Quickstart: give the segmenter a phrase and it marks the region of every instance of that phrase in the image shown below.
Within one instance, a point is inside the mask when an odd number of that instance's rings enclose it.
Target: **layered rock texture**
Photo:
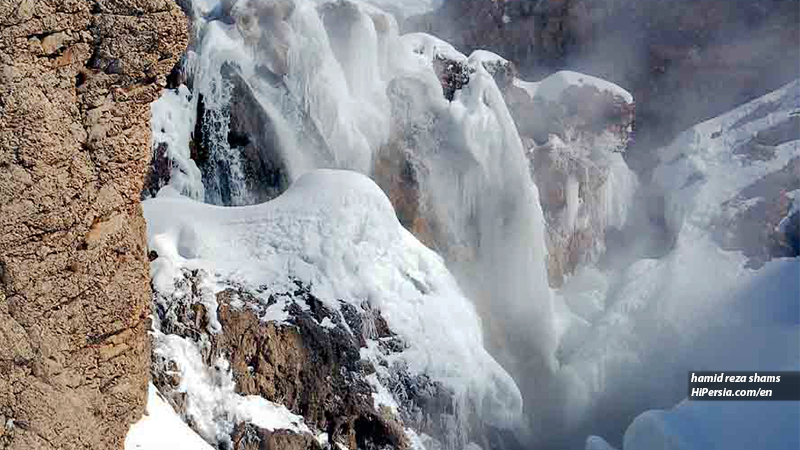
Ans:
[[[182,12],[169,0],[102,0],[98,1],[8,0],[0,3],[0,449],[119,449],[130,424],[141,417],[145,405],[150,355],[147,333],[150,298],[144,222],[138,200],[150,157],[149,103],[154,100],[187,43],[187,24]]]
[[[326,433],[331,443],[340,442],[353,449],[407,448],[407,444],[403,429],[390,412],[376,410],[372,397],[372,389],[365,377],[376,370],[360,358],[359,347],[366,345],[362,332],[366,329],[362,321],[363,312],[344,304],[346,313],[342,315],[326,307],[298,282],[296,291],[273,294],[271,298],[292,298],[287,310],[289,320],[285,323],[261,321],[276,300],[265,306],[246,288],[225,290],[215,295],[219,308],[210,312],[200,300],[204,273],[186,271],[181,281],[192,295],[177,298],[157,299],[157,304],[172,305],[157,311],[162,332],[193,340],[199,344],[203,361],[208,367],[215,367],[220,358],[229,360],[231,373],[236,384],[236,392],[243,395],[256,395],[285,406],[305,419],[306,423]],[[234,423],[230,439],[233,448],[239,450],[254,448],[291,448],[269,443],[279,436],[289,445],[312,449],[321,448],[314,436],[285,430],[265,430],[245,421]],[[171,359],[160,356],[157,350],[153,363],[154,381],[159,390],[166,395],[177,411],[192,421],[186,410],[185,394],[180,387],[181,377],[170,375]],[[381,337],[392,338],[384,320],[377,314],[375,331]],[[219,333],[207,332],[211,314],[217,315],[223,331]],[[267,447],[251,446],[257,442]]]

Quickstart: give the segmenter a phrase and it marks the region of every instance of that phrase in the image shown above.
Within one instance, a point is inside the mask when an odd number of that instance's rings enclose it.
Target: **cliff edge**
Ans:
[[[167,75],[187,45],[187,23],[183,13],[171,0],[1,0],[0,5],[0,449],[120,449],[129,426],[142,415],[147,396],[150,351],[147,333],[151,297],[144,223],[139,198],[150,157],[150,103],[159,95]]]

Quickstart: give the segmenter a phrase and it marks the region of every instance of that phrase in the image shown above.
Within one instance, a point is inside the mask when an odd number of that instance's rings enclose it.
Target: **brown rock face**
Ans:
[[[248,424],[239,426],[235,430],[232,440],[233,445],[236,450],[323,450],[322,445],[315,439],[311,436],[306,434],[298,434],[283,430],[272,432]]]
[[[142,415],[146,398],[150,352],[146,332],[150,298],[145,242],[145,226],[138,200],[150,155],[149,106],[187,42],[186,19],[170,0],[103,0],[97,1],[9,0],[0,2],[0,418],[0,449],[121,449],[128,426]]]
[[[271,293],[266,306],[248,289],[228,289],[216,294],[218,318],[222,332],[208,333],[209,314],[205,306],[197,301],[203,273],[185,271],[183,280],[179,281],[180,292],[191,292],[191,296],[156,300],[161,332],[188,338],[200,343],[203,362],[211,368],[220,357],[229,361],[237,393],[258,396],[283,405],[304,418],[306,424],[353,449],[378,450],[408,448],[403,428],[394,414],[375,408],[372,396],[372,389],[364,377],[376,371],[370,362],[361,359],[360,348],[366,345],[365,336],[371,332],[402,349],[401,344],[389,331],[385,321],[378,312],[369,309],[372,328],[363,322],[365,312],[342,302],[342,314],[326,307],[303,284],[296,282],[295,292]],[[284,430],[267,431],[245,421],[234,424],[230,440],[234,450],[267,449],[318,449],[319,445],[313,437]],[[180,413],[186,415],[186,395],[179,390],[180,376],[170,369],[172,361],[156,353],[153,363],[154,383]],[[264,322],[260,317],[270,308],[280,308],[277,298],[293,298],[286,308],[288,323]]]

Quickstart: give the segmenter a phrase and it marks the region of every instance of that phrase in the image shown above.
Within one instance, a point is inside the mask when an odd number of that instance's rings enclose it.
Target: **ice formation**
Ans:
[[[665,221],[675,237],[674,249],[659,259],[630,254],[603,269],[583,268],[555,295],[548,287],[545,265],[544,220],[521,140],[501,93],[486,66],[505,62],[500,56],[479,50],[468,57],[446,42],[426,34],[399,35],[396,19],[369,3],[290,0],[291,12],[275,7],[275,2],[240,0],[228,10],[216,2],[194,1],[196,45],[186,58],[191,88],[165,94],[153,107],[153,138],[167,144],[174,163],[171,184],[145,205],[151,244],[161,257],[154,263],[154,283],[164,290],[181,267],[204,268],[220,286],[231,282],[261,284],[288,282],[288,273],[311,283],[316,294],[335,308],[337,299],[373,303],[411,346],[402,356],[414,370],[430,373],[462,395],[491,424],[517,426],[523,402],[516,384],[483,347],[488,346],[511,373],[529,375],[518,382],[535,385],[534,392],[555,391],[552,398],[526,397],[528,410],[577,423],[603,400],[627,388],[646,392],[659,382],[638,376],[659,368],[670,374],[702,359],[685,351],[691,342],[707,342],[706,327],[725,327],[741,319],[739,308],[752,290],[789,266],[774,262],[758,273],[744,268],[741,253],[721,250],[709,236],[709,222],[718,212],[718,205],[749,183],[798,154],[797,141],[777,146],[776,158],[764,164],[746,164],[729,152],[736,143],[798,108],[798,82],[767,98],[686,132],[662,153],[654,184],[667,195]],[[202,95],[212,160],[224,163],[233,181],[231,205],[251,204],[236,158],[226,138],[231,73],[240,77],[275,124],[277,150],[286,162],[293,187],[277,199],[261,205],[225,208],[189,200],[221,203],[213,174],[203,177],[189,156],[189,139]],[[369,175],[382,146],[399,145],[419,169],[420,193],[443,228],[449,249],[464,249],[441,258],[424,247],[399,225],[388,199],[364,176],[316,169],[345,169]],[[620,154],[605,155],[610,170],[605,189],[605,224],[617,228],[627,227],[637,185]],[[560,72],[537,83],[513,80],[533,98],[557,102],[568,87],[590,86],[631,102],[631,95],[614,84],[575,72]],[[470,80],[447,101],[434,66],[436,60],[453,61],[467,66]],[[766,102],[783,101],[779,110],[739,127],[731,126]],[[565,224],[573,226],[582,219],[574,182],[569,186]],[[393,407],[389,393],[376,385],[375,402]],[[605,448],[601,439],[592,437],[589,449]],[[710,138],[721,128],[736,130],[717,139]],[[488,330],[485,344],[479,314]]]
[[[511,423],[521,415],[522,401],[520,393],[513,381],[483,347],[479,318],[474,308],[460,290],[439,256],[421,244],[399,224],[389,200],[377,186],[365,176],[352,172],[320,170],[304,175],[284,194],[269,203],[245,207],[221,207],[199,203],[184,197],[162,196],[143,203],[151,247],[160,250],[153,276],[155,280],[179,267],[205,270],[221,282],[272,287],[296,278],[308,283],[314,294],[335,311],[339,308],[339,299],[358,306],[365,300],[381,311],[391,328],[410,345],[400,356],[412,372],[428,374],[449,387],[485,420],[500,425]],[[156,352],[175,351],[187,356],[178,359],[192,365],[191,349],[187,350],[182,342],[171,342],[172,337],[158,337]],[[236,414],[225,397],[210,404],[199,403],[199,417],[214,417],[213,409],[222,406],[224,414]],[[207,401],[229,393],[223,393],[197,396]],[[186,373],[203,373],[200,368],[187,367]],[[195,385],[209,385],[199,381]]]
[[[483,64],[497,59],[487,53],[477,53],[468,58],[446,43],[426,34],[399,35],[394,17],[368,5],[356,2],[321,4],[296,0],[288,17],[268,3],[240,1],[229,11],[235,22],[232,26],[213,19],[209,6],[197,7],[199,44],[187,60],[194,95],[184,107],[193,111],[201,94],[207,115],[217,124],[205,131],[213,142],[211,158],[229,159],[236,166],[226,139],[224,122],[229,91],[224,72],[237,71],[273,119],[282,125],[277,128],[284,154],[292,181],[317,168],[347,169],[370,174],[376,153],[390,138],[392,120],[402,127],[420,127],[420,138],[410,150],[426,174],[420,182],[438,218],[445,224],[452,245],[476,250],[476,257],[453,265],[455,276],[463,282],[473,279],[478,283],[466,284],[467,294],[478,302],[485,311],[498,312],[498,321],[514,321],[509,325],[545,365],[552,366],[555,342],[551,296],[545,273],[544,225],[536,187],[531,179],[520,139],[502,96]],[[474,74],[451,103],[441,95],[441,86],[433,67],[433,58],[445,58],[470,64]],[[487,419],[509,424],[519,406],[503,398],[502,414],[490,414]],[[216,203],[213,183],[205,183],[205,202]],[[148,214],[151,229],[159,229],[159,214]],[[233,204],[248,203],[243,192]],[[180,185],[172,186],[184,195],[189,192]],[[413,98],[398,99],[411,89]],[[245,252],[262,241],[239,248]],[[188,236],[204,234],[180,231]],[[501,384],[511,381],[503,374]],[[463,332],[472,336],[468,325]],[[343,281],[335,289],[345,289]]]
[[[186,196],[202,201],[205,197],[205,191],[202,181],[202,174],[195,163],[191,158],[190,149],[191,131],[195,128],[196,114],[192,101],[193,97],[187,86],[180,86],[176,91],[166,90],[160,98],[151,105],[151,118],[152,138],[156,145],[166,145],[166,156],[172,163],[170,178],[171,187]]]

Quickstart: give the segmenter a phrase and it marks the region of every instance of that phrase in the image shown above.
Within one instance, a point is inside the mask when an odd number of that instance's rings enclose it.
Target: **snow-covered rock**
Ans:
[[[562,252],[561,260],[590,261],[601,254],[604,229],[623,225],[627,215],[626,202],[636,182],[618,152],[624,148],[631,131],[632,107],[622,90],[587,77],[568,78],[572,85],[562,87],[558,100],[534,98],[514,86],[515,69],[507,60],[489,52],[477,51],[467,57],[451,45],[426,33],[400,35],[395,17],[361,1],[313,2],[301,0],[243,1],[196,16],[197,45],[185,61],[192,96],[183,106],[188,110],[203,110],[193,129],[184,126],[182,142],[190,135],[206,162],[202,166],[205,203],[241,205],[264,201],[247,183],[253,159],[243,148],[258,147],[260,161],[279,161],[288,184],[319,168],[349,169],[372,176],[388,194],[404,225],[428,246],[440,252],[466,295],[483,317],[487,345],[530,392],[546,395],[547,381],[553,374],[561,324],[548,280],[548,240],[551,254]],[[200,259],[216,264],[205,268],[221,286],[243,278],[287,282],[286,271],[309,270],[308,265],[335,268],[322,254],[267,270],[258,263],[219,276],[220,268],[252,260],[252,252],[266,242],[263,236],[251,243],[227,236],[253,235],[224,220],[210,219],[204,227],[225,238],[225,244],[205,243],[206,232],[184,230],[153,240],[152,245],[165,245],[154,265],[166,264],[165,254],[195,260],[198,247],[211,252]],[[477,415],[487,424],[518,427],[519,395],[510,392],[513,381],[492,376],[459,386],[463,366],[452,365],[440,378],[430,371],[432,379],[471,399]],[[530,148],[543,133],[545,145],[553,133],[568,146],[552,159],[567,168],[559,180],[570,201],[548,209],[546,217],[536,183],[544,189],[548,182],[531,174]],[[341,277],[308,273],[321,300],[340,297],[385,300],[369,277],[359,277],[367,270],[353,262],[353,274]],[[394,330],[413,348],[426,348],[427,327],[403,329],[409,322],[392,323],[394,313],[384,305],[376,305]],[[533,132],[540,122],[516,113],[508,93],[514,89],[519,100],[549,120]],[[206,216],[212,207],[193,205],[186,210],[187,216]],[[233,92],[247,92],[249,108],[238,108]],[[470,320],[453,332],[472,335],[476,311]],[[170,295],[172,275],[158,289]],[[164,266],[162,274],[177,274],[179,266]],[[152,213],[153,220],[171,210],[172,206]],[[169,202],[165,192],[153,205]],[[320,198],[306,197],[298,202],[320,202]],[[559,234],[549,235],[546,219]],[[239,218],[239,209],[224,212]],[[484,352],[482,343],[469,352]],[[325,250],[337,256],[338,246]],[[380,205],[387,216],[396,213]],[[276,205],[289,205],[279,196]],[[243,114],[254,107],[259,114]]]
[[[198,16],[195,26],[201,41],[187,60],[194,103],[202,96],[205,120],[202,133],[211,138],[210,158],[231,161],[228,173],[237,179],[242,154],[229,144],[230,87],[222,68],[233,66],[275,126],[276,142],[292,151],[283,153],[289,181],[296,181],[305,173],[318,168],[348,169],[372,175],[387,145],[403,156],[395,167],[408,168],[414,183],[427,196],[407,202],[430,237],[420,236],[456,262],[453,271],[469,297],[488,312],[494,330],[509,329],[523,336],[516,340],[529,343],[528,353],[543,361],[542,367],[553,366],[552,301],[546,278],[544,224],[537,193],[517,130],[492,73],[489,55],[477,53],[472,61],[441,40],[425,34],[399,35],[395,18],[361,2],[316,3],[301,1],[238,2],[222,15],[225,20],[207,20]],[[519,405],[486,415],[485,421],[511,427]],[[206,201],[216,203],[213,185],[204,180]],[[252,203],[247,195],[232,195],[230,204]],[[534,365],[533,358],[517,357]],[[336,281],[343,289],[347,279]],[[478,284],[478,272],[485,281]],[[380,183],[389,192],[392,186]],[[492,346],[502,347],[500,339]]]
[[[165,400],[161,396],[156,388],[150,383],[148,393],[148,398],[145,416],[131,426],[125,441],[125,450],[161,450],[167,448],[177,450],[213,450],[211,446],[190,428]]]
[[[425,374],[451,391],[455,404],[465,408],[457,416],[502,427],[513,423],[521,415],[522,399],[513,380],[484,349],[479,319],[473,305],[465,298],[439,256],[420,244],[397,220],[389,200],[371,180],[354,172],[316,171],[303,176],[285,193],[271,202],[250,207],[226,208],[194,202],[165,188],[159,196],[143,203],[148,224],[149,246],[158,256],[152,265],[155,292],[172,299],[164,307],[175,308],[174,299],[202,289],[181,289],[177,283],[185,270],[203,270],[212,278],[206,285],[214,292],[243,285],[260,296],[267,307],[271,293],[294,292],[296,279],[310,287],[310,293],[332,311],[342,311],[342,302],[361,309],[364,302],[379,311],[392,331],[407,345],[390,360],[401,362],[410,374]],[[238,401],[225,398],[212,404],[199,403],[199,408],[214,415],[238,417]],[[183,337],[157,337],[156,354],[168,355],[187,344]],[[208,323],[213,323],[214,302],[204,301],[202,294],[197,301],[208,308]],[[204,403],[216,397],[198,394]],[[188,374],[210,369],[193,368]],[[204,328],[213,333],[216,325]],[[225,396],[234,395],[228,386]],[[366,352],[367,360],[377,355]],[[206,438],[218,433],[208,432]]]
[[[794,81],[781,89],[742,106],[724,115],[695,126],[683,133],[671,144],[659,152],[660,163],[654,174],[654,180],[664,193],[665,203],[664,221],[672,235],[679,236],[685,227],[708,231],[723,249],[742,251],[752,266],[758,267],[775,256],[798,256],[797,239],[780,227],[780,222],[792,216],[793,192],[800,189],[800,81]]]
[[[537,84],[536,89],[528,92],[532,97],[554,102],[559,102],[569,89],[589,88],[602,92],[606,92],[615,97],[619,97],[624,102],[629,104],[633,102],[633,96],[628,92],[614,83],[593,76],[571,71],[560,71],[547,77]]]
[[[685,394],[685,371],[704,368],[745,367],[749,370],[786,370],[800,365],[800,313],[797,302],[800,292],[798,253],[773,254],[755,264],[751,247],[731,245],[736,239],[721,239],[719,233],[763,227],[766,235],[788,233],[776,226],[792,210],[788,201],[775,216],[742,213],[760,202],[774,203],[795,189],[800,180],[796,162],[800,151],[800,140],[794,135],[774,145],[767,160],[734,150],[784,123],[800,110],[800,80],[783,88],[684,132],[669,146],[659,151],[660,163],[653,176],[651,204],[663,206],[656,222],[665,223],[671,246],[663,257],[619,261],[621,272],[606,271],[613,286],[606,293],[604,313],[590,317],[590,328],[582,344],[566,349],[562,367],[582,378],[589,392],[654,398],[661,402],[678,402]],[[624,450],[719,448],[795,448],[798,435],[784,427],[797,421],[798,409],[773,403],[684,402],[670,411],[650,411],[639,416],[624,435]],[[596,282],[596,289],[583,285],[577,290],[602,292],[608,283]],[[791,242],[797,242],[796,227],[787,238]]]
[[[379,312],[367,306],[357,307],[344,302],[338,312],[323,305],[302,282],[294,279],[294,289],[284,292],[243,285],[212,293],[213,305],[205,299],[210,276],[206,272],[183,269],[175,284],[177,289],[170,296],[156,291],[156,311],[153,366],[154,383],[186,419],[211,442],[231,442],[235,450],[247,450],[240,441],[250,436],[282,430],[301,440],[324,429],[330,440],[350,448],[379,447],[387,443],[402,449],[406,441],[397,407],[389,413],[382,411],[376,396],[383,393],[389,403],[396,402],[381,381],[392,387],[392,392],[401,392],[385,377],[377,379],[375,363],[404,349],[406,345],[391,332]],[[372,361],[361,358],[360,349],[367,346],[371,339],[380,341]],[[450,404],[451,393],[441,386],[443,404]],[[405,376],[399,381],[407,385],[418,384],[413,376]],[[428,408],[426,413],[437,417],[444,412]],[[302,418],[287,413],[284,407],[302,414]],[[411,419],[406,413],[413,405],[408,404],[401,417]],[[219,328],[208,327],[215,320]],[[270,406],[276,401],[283,406]]]
[[[612,228],[620,229],[626,225],[630,205],[638,183],[636,175],[628,168],[623,156],[633,138],[635,111],[632,95],[618,86],[597,78],[574,72],[558,72],[538,82],[527,82],[515,77],[504,89],[504,94],[530,158],[532,174],[541,192],[541,201],[547,223],[548,251],[548,273],[551,286],[558,287],[581,266],[596,262],[605,251],[606,231]]]

